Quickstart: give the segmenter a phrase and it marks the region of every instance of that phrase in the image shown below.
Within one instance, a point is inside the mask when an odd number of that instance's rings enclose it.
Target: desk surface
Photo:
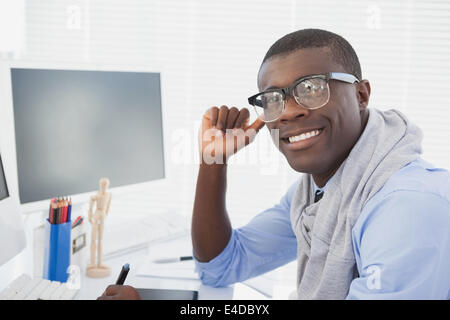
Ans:
[[[107,265],[111,268],[111,276],[98,279],[86,277],[84,268],[82,268],[80,283],[81,287],[76,299],[86,300],[95,299],[102,294],[108,285],[115,283],[123,264],[130,263],[130,271],[126,280],[125,284],[140,288],[155,288],[174,289],[197,290],[199,293],[199,300],[209,299],[212,300],[265,300],[271,298],[257,291],[242,283],[237,283],[231,286],[222,288],[215,288],[203,285],[200,280],[188,279],[174,279],[154,277],[145,277],[136,275],[139,268],[147,258],[147,251],[155,247],[151,246],[147,249],[144,249],[113,258],[103,261]],[[273,295],[273,299],[287,299],[290,291],[292,291],[292,286],[284,288],[287,290],[281,290],[281,295]],[[173,241],[188,241],[190,240],[181,238]]]

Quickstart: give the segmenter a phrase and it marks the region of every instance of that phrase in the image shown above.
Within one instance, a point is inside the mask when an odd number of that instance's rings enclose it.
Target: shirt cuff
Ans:
[[[228,263],[231,259],[233,251],[236,235],[236,231],[237,230],[233,229],[228,243],[221,253],[209,261],[207,262],[201,262],[196,259],[193,252],[193,259],[195,263],[195,270],[199,275],[201,280],[206,280],[209,278],[215,278],[219,275],[223,273],[223,270],[227,268]]]

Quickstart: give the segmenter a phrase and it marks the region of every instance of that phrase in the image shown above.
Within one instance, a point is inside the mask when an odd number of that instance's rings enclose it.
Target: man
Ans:
[[[212,107],[204,115],[200,132],[200,151],[204,161],[200,164],[192,221],[192,241],[197,270],[203,283],[214,286],[223,286],[259,275],[296,259],[298,263],[296,299],[450,299],[450,174],[445,170],[434,167],[420,157],[422,132],[401,113],[394,110],[384,111],[369,109],[370,83],[362,78],[358,57],[350,44],[340,36],[323,30],[305,29],[288,34],[274,43],[264,58],[258,74],[259,93],[249,98],[249,102],[262,112],[260,118],[248,126],[249,110],[224,107]],[[250,142],[264,125],[273,132],[278,132],[279,139],[274,141],[293,169],[304,174],[288,191],[278,204],[258,215],[242,228],[232,229],[226,208],[227,159]],[[113,292],[122,292],[119,288],[113,287]]]

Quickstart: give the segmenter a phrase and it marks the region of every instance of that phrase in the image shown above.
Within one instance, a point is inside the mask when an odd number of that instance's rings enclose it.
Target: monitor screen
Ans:
[[[101,177],[108,177],[112,187],[134,184],[164,178],[164,162],[160,78],[160,73],[133,72],[23,69],[13,68],[11,74],[15,127],[19,194],[21,203],[25,203],[43,200],[58,196],[66,196],[98,190],[98,182]]]
[[[6,180],[3,165],[1,157],[1,154],[0,157],[0,201],[8,197],[9,197],[9,195]]]

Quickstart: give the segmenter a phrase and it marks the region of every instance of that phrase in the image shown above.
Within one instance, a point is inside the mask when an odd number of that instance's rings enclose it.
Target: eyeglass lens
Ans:
[[[306,79],[297,84],[294,88],[292,93],[297,103],[308,109],[313,109],[320,108],[328,102],[329,96],[329,88],[326,80],[319,78],[313,78],[309,79]],[[261,94],[256,98],[255,103],[259,107],[255,107],[258,116],[264,114],[265,121],[274,121],[282,114],[284,106],[284,96],[279,92],[275,91]]]

